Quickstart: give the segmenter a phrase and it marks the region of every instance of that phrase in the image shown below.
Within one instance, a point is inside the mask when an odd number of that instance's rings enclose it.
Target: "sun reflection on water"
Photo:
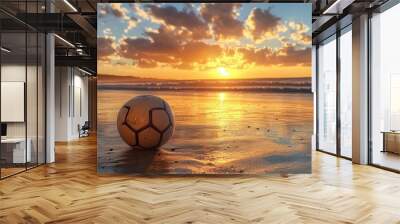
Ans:
[[[219,94],[218,92],[218,98],[221,104],[222,103],[223,103],[225,99],[225,93],[224,92],[220,92]]]

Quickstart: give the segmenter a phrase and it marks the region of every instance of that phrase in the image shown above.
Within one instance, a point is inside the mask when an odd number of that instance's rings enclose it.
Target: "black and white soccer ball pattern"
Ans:
[[[123,141],[134,148],[145,149],[152,149],[157,148],[163,145],[172,137],[175,127],[175,123],[173,111],[167,102],[160,97],[149,95],[144,95],[140,96],[137,96],[128,101],[119,111],[117,122],[117,127],[120,135]]]

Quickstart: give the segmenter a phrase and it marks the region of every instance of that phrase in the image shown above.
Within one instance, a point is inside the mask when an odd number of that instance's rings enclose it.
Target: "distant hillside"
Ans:
[[[159,79],[149,78],[144,78],[132,76],[122,76],[103,74],[99,74],[98,77],[98,83],[101,84],[105,84],[110,83],[108,84],[119,83],[126,83],[139,82],[156,81]]]

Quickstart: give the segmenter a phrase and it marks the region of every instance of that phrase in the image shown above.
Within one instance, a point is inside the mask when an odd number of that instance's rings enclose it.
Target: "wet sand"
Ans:
[[[186,91],[182,92],[164,91],[98,90],[98,173],[109,174],[115,173],[157,175],[166,174],[259,174],[282,173],[311,173],[311,139],[313,124],[313,99],[311,94],[301,93],[257,93],[235,92],[204,92]],[[116,119],[119,108],[132,96],[150,94],[159,96],[167,100],[175,112],[176,126],[175,133],[170,141],[160,149],[147,151],[132,149],[122,141],[116,128]]]

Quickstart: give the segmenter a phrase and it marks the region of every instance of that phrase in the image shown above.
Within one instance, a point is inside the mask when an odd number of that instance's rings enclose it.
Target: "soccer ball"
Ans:
[[[160,97],[149,95],[141,95],[133,98],[123,105],[119,112],[117,120],[117,127],[120,135],[123,141],[134,148],[145,149],[152,149],[157,148],[165,144],[170,139],[173,134],[175,126],[173,111],[167,102]]]

